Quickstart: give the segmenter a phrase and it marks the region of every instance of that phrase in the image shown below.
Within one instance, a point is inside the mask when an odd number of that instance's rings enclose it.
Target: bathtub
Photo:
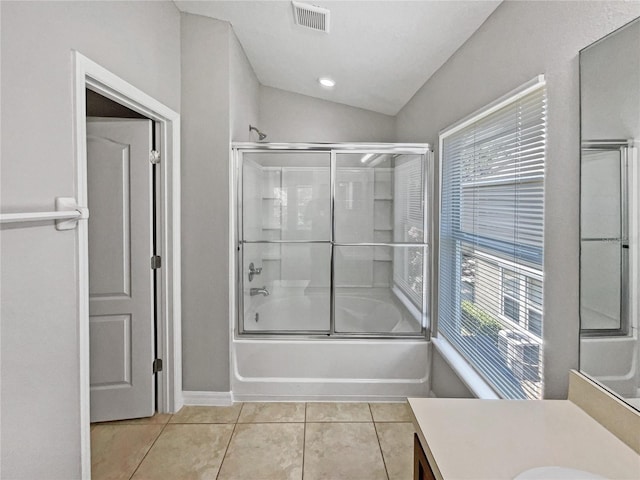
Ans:
[[[637,336],[630,335],[622,337],[592,337],[582,338],[580,342],[580,369],[611,389],[626,397],[637,397],[640,389],[640,374],[638,362],[640,345]]]
[[[235,401],[275,401],[279,400],[318,401],[388,401],[401,400],[409,396],[425,396],[429,394],[430,343],[423,338],[374,339],[312,338],[266,336],[262,338],[250,338],[233,335],[231,354],[232,369],[231,388]],[[327,330],[329,325],[329,310],[326,297],[289,290],[276,289],[271,295],[257,299],[247,311],[250,320],[245,323],[245,332],[252,333],[261,330]],[[336,296],[336,325],[350,332],[420,332],[420,325],[397,304],[382,296],[350,295]],[[259,321],[252,320],[257,312]]]
[[[307,340],[271,339],[249,339],[235,338],[233,342],[231,387],[235,401],[267,401],[286,400],[309,401],[387,401],[400,400],[412,396],[427,396],[429,392],[429,381],[430,343],[423,340],[355,340],[335,339]]]

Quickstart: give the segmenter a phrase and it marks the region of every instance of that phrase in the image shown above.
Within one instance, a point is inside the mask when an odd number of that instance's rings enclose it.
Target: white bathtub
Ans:
[[[234,400],[241,401],[295,400],[304,401],[335,400],[352,401],[392,401],[411,396],[427,396],[429,392],[430,343],[423,340],[341,340],[237,339],[233,340],[231,385]]]
[[[636,397],[640,388],[640,374],[638,362],[640,345],[636,336],[626,336],[624,337],[604,337],[582,338],[580,344],[580,369],[613,390],[624,396]]]
[[[354,401],[387,401],[400,400],[410,396],[426,396],[429,392],[430,343],[421,338],[411,339],[307,339],[278,337],[252,338],[234,336],[232,343],[232,372],[231,387],[234,399],[240,401],[298,400],[303,401],[333,400]],[[244,330],[250,333],[260,330],[327,330],[329,325],[328,303],[313,295],[286,295],[276,289],[271,295],[257,299],[248,311],[251,319],[258,312],[258,322],[246,322]],[[401,332],[419,331],[420,325],[397,305],[385,298],[347,295],[336,297],[336,315],[345,331],[364,332]]]

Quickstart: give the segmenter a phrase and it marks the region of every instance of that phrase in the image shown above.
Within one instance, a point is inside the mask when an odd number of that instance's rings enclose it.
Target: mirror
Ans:
[[[640,167],[638,163],[638,148],[640,144],[640,17],[616,31],[582,50],[580,56],[581,140],[580,295],[580,370],[627,401],[631,405],[640,410],[640,345],[638,332],[640,251],[639,247],[640,225]]]

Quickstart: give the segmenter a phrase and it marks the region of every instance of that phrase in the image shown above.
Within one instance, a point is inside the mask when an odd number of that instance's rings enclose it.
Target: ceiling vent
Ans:
[[[328,9],[295,1],[292,1],[294,12],[294,19],[296,24],[305,27],[318,31],[329,33],[330,21],[330,12]]]

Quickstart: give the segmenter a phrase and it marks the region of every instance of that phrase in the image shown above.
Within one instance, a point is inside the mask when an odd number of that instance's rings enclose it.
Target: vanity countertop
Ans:
[[[449,480],[512,479],[522,472],[536,467],[553,466],[567,467],[590,472],[611,479],[640,479],[640,455],[569,400],[498,400],[410,398],[409,402],[420,441],[436,478]]]

